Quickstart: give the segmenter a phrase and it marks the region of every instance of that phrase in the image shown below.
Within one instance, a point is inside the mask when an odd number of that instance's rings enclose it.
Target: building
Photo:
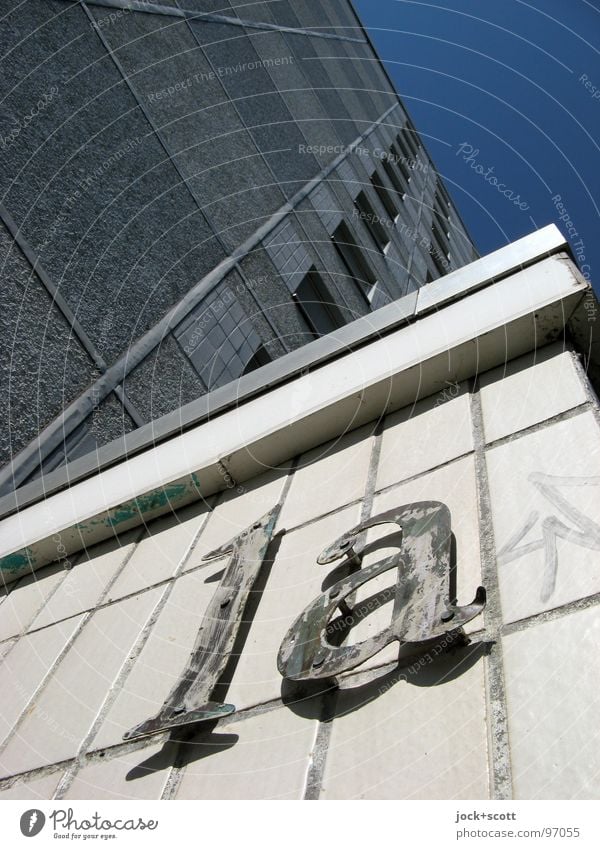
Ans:
[[[378,311],[273,362],[260,394],[255,387],[259,372],[242,377],[234,404],[219,390],[209,416],[204,398],[150,425],[21,489],[0,503],[0,566],[7,581],[0,604],[0,798],[83,799],[340,799],[598,799],[598,652],[600,580],[600,454],[598,401],[587,374],[595,373],[597,303],[558,230],[551,226],[447,275]],[[213,716],[212,722],[179,727],[192,708]],[[131,730],[159,715],[158,734],[137,737]],[[182,674],[192,651],[200,689]],[[379,562],[392,552],[396,558],[386,572]],[[212,635],[204,655],[202,626]]]
[[[1,206],[3,391],[0,492],[6,493],[151,422],[295,350],[400,297],[416,297],[420,286],[472,261],[477,255],[441,180],[348,0],[240,4],[205,0],[156,3],[124,0],[29,0],[2,16],[4,111],[0,120],[0,143],[4,163]]]

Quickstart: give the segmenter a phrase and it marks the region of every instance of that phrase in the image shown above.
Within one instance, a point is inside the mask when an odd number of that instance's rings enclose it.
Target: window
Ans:
[[[397,137],[397,138],[402,149],[408,149],[413,159],[417,159],[421,144],[416,130],[408,121],[402,132]]]
[[[343,220],[332,234],[332,241],[341,260],[348,272],[349,277],[353,280],[365,300],[369,303],[368,292],[377,281],[373,272],[360,247],[356,245],[355,240],[350,230]]]
[[[247,363],[242,374],[247,374],[252,371],[271,362],[271,358],[262,343]]]
[[[190,313],[174,331],[175,338],[209,391],[235,380],[252,368],[265,363],[266,349],[261,353],[262,341],[231,288],[227,286],[215,290]]]
[[[366,226],[376,246],[384,253],[390,242],[390,229],[394,222],[383,219],[378,215],[364,191],[361,191],[356,197],[354,202],[360,218]]]
[[[393,222],[399,213],[400,203],[398,196],[394,193],[389,191],[384,184],[382,178],[377,171],[371,176],[371,183],[382,205]]]
[[[432,231],[433,235],[445,253],[448,253],[449,247],[449,242],[448,233],[442,228],[440,220],[434,212],[432,224]]]
[[[340,309],[334,302],[322,278],[313,266],[293,293],[292,297],[314,336],[318,337],[332,332],[346,323]]]
[[[447,257],[442,255],[440,251],[438,251],[433,245],[431,252],[431,257],[436,268],[440,276],[444,276],[450,272],[449,261]]]
[[[400,160],[398,156],[392,148],[389,153],[390,158],[382,158],[382,164],[383,168],[391,183],[396,190],[398,200],[403,202],[408,188],[408,183],[411,176],[405,177],[402,171],[399,174],[399,170],[396,166]]]
[[[450,211],[449,202],[445,193],[442,193],[440,184],[437,185],[433,208],[433,222],[432,226],[435,234],[440,240],[446,252],[449,252],[450,230]]]
[[[404,180],[407,185],[410,181],[412,168],[408,165],[409,161],[415,161],[409,152],[400,144],[397,146],[392,144],[390,148],[394,164],[401,173]],[[397,140],[401,140],[399,136]]]

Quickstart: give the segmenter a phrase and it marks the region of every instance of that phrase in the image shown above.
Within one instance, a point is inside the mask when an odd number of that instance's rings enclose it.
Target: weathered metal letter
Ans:
[[[203,560],[214,559],[230,552],[231,556],[221,581],[204,615],[197,639],[188,663],[180,679],[171,691],[158,714],[124,734],[124,739],[128,740],[203,721],[216,719],[235,712],[235,705],[210,701],[210,696],[227,663],[239,629],[240,623],[249,594],[261,569],[281,507],[277,506],[228,543],[204,556]]]
[[[329,563],[346,555],[356,564],[360,563],[362,552],[354,552],[357,536],[369,528],[388,523],[398,524],[402,533],[402,546],[396,554],[357,571],[336,583],[311,603],[294,623],[285,636],[278,653],[278,669],[283,676],[293,680],[305,680],[334,677],[363,663],[393,641],[403,644],[416,644],[415,651],[426,648],[417,644],[429,643],[452,631],[456,631],[482,611],[485,605],[486,595],[483,587],[478,588],[473,603],[462,608],[452,604],[450,599],[451,537],[450,512],[442,502],[418,502],[379,514],[351,529],[325,550],[318,559],[319,564]],[[326,629],[335,609],[348,610],[345,599],[363,584],[395,567],[398,573],[394,594],[394,606],[391,625],[379,634],[355,645],[333,646],[326,640]]]

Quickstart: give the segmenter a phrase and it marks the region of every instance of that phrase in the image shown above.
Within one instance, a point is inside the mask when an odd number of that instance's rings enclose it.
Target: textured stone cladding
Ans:
[[[244,373],[248,365],[262,364],[311,341],[315,335],[293,295],[309,268],[320,276],[325,297],[337,306],[343,323],[358,317],[475,258],[472,244],[451,204],[442,202],[442,231],[450,234],[452,261],[432,241],[432,209],[438,178],[348,0],[247,4],[179,3],[193,11],[253,19],[271,30],[169,15],[170,2],[130,10],[124,0],[105,6],[54,0],[31,0],[6,12],[1,23],[6,55],[1,62],[4,110],[0,118],[2,217],[18,235],[20,248],[0,229],[3,281],[10,298],[2,319],[7,349],[2,377],[4,435],[0,441],[0,467],[9,462],[73,404],[79,417],[69,414],[66,428],[78,428],[78,452],[69,433],[61,446],[42,440],[39,456],[44,471],[170,412]],[[371,267],[367,282],[356,281],[331,243],[333,219],[346,221],[352,241]],[[225,288],[236,298],[228,313],[244,332],[200,324],[201,337],[190,346],[185,327],[206,313]],[[357,217],[354,200],[361,189],[390,239],[386,252],[373,242],[367,221]],[[120,372],[109,379],[126,414],[114,416],[97,383],[118,362]],[[187,300],[215,269],[250,239],[254,242],[205,290]],[[336,159],[369,132],[345,168],[331,170]],[[273,244],[274,228],[289,223],[282,242]],[[29,468],[17,474],[17,485],[41,470]],[[185,308],[172,323],[164,318],[185,300]],[[306,186],[316,179],[326,190],[311,193]],[[368,298],[360,287],[376,284]]]

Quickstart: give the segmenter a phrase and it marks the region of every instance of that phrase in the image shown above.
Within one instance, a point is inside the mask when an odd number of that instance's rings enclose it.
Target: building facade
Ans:
[[[9,10],[2,20],[4,101],[0,129],[3,164],[0,236],[2,240],[2,428],[0,492],[6,493],[151,422],[253,371],[402,297],[414,297],[421,286],[474,260],[476,253],[445,187],[348,0],[238,4],[224,0],[165,0],[164,4],[119,0],[30,0]]]
[[[405,303],[409,321],[400,321],[401,300],[380,309],[376,328],[361,318],[339,331],[348,351],[333,351],[326,336],[302,348],[311,366],[291,373],[284,357],[262,394],[244,398],[206,420],[202,407],[183,434],[170,417],[145,431],[143,444],[130,442],[99,454],[96,469],[69,464],[48,490],[40,485],[0,505],[0,564],[6,583],[0,599],[0,798],[79,799],[579,799],[599,797],[598,660],[600,577],[600,453],[598,400],[587,374],[598,352],[594,329],[599,306],[555,227],[549,227],[423,287]],[[203,685],[185,705],[212,712],[211,722],[164,725],[170,694],[180,686],[191,650]],[[215,636],[203,658],[203,631],[217,620],[238,633],[234,643]],[[234,626],[244,582],[230,564],[258,572]],[[148,737],[131,732],[157,715],[164,722]],[[382,571],[381,560],[399,552],[401,558]]]

